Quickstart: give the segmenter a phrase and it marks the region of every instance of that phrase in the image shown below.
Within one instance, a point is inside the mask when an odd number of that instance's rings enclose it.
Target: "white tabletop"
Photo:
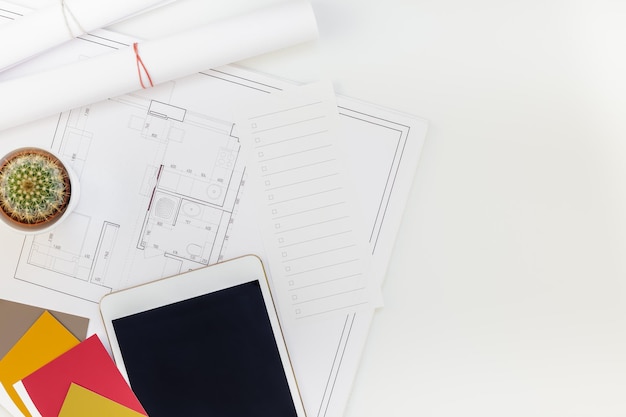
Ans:
[[[626,414],[626,262],[626,162],[626,1],[529,1],[312,0],[320,26],[321,41],[243,62],[246,66],[301,82],[329,76],[337,92],[429,119],[430,129],[384,288],[386,306],[377,312],[345,417],[394,416],[609,416]],[[206,12],[171,15],[166,26],[159,11],[115,25],[111,28],[146,39],[238,11],[269,4],[274,0],[178,0],[190,9]],[[20,0],[20,4],[38,6],[52,0]]]

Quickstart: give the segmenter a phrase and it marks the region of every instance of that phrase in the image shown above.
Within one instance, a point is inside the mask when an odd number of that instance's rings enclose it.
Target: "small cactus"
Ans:
[[[68,204],[71,190],[68,173],[61,161],[50,153],[40,149],[26,148],[16,150],[3,159],[0,165],[0,209],[12,220],[21,224],[30,225],[38,225],[55,219],[64,212]]]

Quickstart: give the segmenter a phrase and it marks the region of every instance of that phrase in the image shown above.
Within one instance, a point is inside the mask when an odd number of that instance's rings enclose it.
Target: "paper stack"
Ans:
[[[72,326],[74,331],[78,330],[80,334],[76,335],[49,311],[41,310],[39,317],[23,333],[0,359],[0,404],[16,417],[69,417],[105,415],[110,416],[147,416],[137,398],[119,371],[97,335],[84,339],[87,320],[73,317],[74,321],[80,323],[79,328]],[[9,335],[15,335],[16,323],[25,323],[18,311],[30,313],[35,309],[0,300],[0,308],[4,311],[8,309],[13,310],[12,316],[3,315],[3,320],[0,324],[3,336],[5,329],[10,329]],[[10,319],[12,326],[7,325]]]
[[[81,37],[0,75],[0,97],[12,98],[0,104],[0,131],[0,142],[6,146],[25,143],[48,147],[69,159],[81,178],[81,202],[71,220],[47,236],[30,236],[20,241],[6,232],[0,241],[6,248],[23,248],[0,262],[3,296],[41,304],[41,292],[23,290],[32,284],[75,312],[95,317],[96,304],[105,293],[251,253],[265,257],[277,305],[283,316],[283,329],[307,414],[320,417],[340,417],[346,404],[377,302],[363,305],[365,284],[346,288],[347,282],[360,284],[360,270],[368,273],[367,289],[381,287],[426,133],[426,121],[331,93],[307,110],[333,104],[332,110],[293,120],[292,115],[308,115],[304,108],[282,106],[272,115],[265,114],[273,95],[301,100],[304,87],[230,65],[208,70],[216,63],[237,60],[219,51],[240,52],[241,35],[253,33],[237,24],[231,30],[239,36],[209,36],[211,43],[192,38],[200,47],[176,49],[180,42],[166,43],[187,59],[188,50],[201,50],[221,60],[186,67],[200,72],[143,90],[139,90],[138,61],[139,54],[155,83],[172,78],[158,73],[179,60],[161,48],[139,42],[137,57],[132,46],[137,40],[106,31]],[[314,39],[315,25],[308,8],[294,3],[287,8],[299,14],[307,24],[272,13],[277,19],[261,25],[264,37],[280,29]],[[71,83],[87,82],[89,89],[127,80],[134,92],[104,89],[107,95],[80,97],[80,104],[72,100],[87,90]],[[363,239],[341,240],[362,218],[367,239],[367,255],[353,256]],[[120,54],[129,58],[122,77],[109,70],[109,58]],[[282,34],[252,55],[304,38]],[[319,268],[322,256],[335,271],[356,265],[337,280]],[[336,239],[334,249],[302,234],[320,232]],[[90,397],[81,388],[68,386],[66,399]],[[105,55],[107,64],[85,67],[90,60]],[[260,183],[262,201],[254,199],[252,183]],[[246,139],[254,159],[247,165],[244,156]],[[54,112],[53,117],[14,127],[20,123]],[[287,142],[280,136],[282,124],[295,140]],[[342,199],[354,187],[356,196],[348,206]],[[324,114],[332,115],[330,127],[320,126]],[[0,0],[0,12],[16,9]],[[76,303],[67,303],[65,296],[74,296]],[[256,109],[241,109],[259,101]],[[256,22],[268,22],[270,14]],[[82,301],[94,303],[89,310]],[[356,304],[367,306],[355,312]]]
[[[316,21],[310,4],[303,1],[291,1],[286,3],[252,12],[159,39],[136,44],[93,58],[76,62],[46,71],[17,78],[0,83],[0,97],[11,97],[11,100],[0,100],[0,130],[9,128],[66,110],[101,101],[137,90],[141,87],[156,85],[206,70],[315,39],[317,35]],[[41,95],[55,100],[29,100],[25,98]],[[13,25],[19,26],[22,19],[18,19]]]

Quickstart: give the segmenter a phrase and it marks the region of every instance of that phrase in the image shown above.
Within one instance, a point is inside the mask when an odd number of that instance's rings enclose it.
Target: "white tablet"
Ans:
[[[101,301],[100,308],[115,360],[150,417],[170,417],[174,416],[197,417],[213,416],[230,417],[304,417],[305,414],[261,261],[256,256],[245,256],[236,259],[107,295]]]

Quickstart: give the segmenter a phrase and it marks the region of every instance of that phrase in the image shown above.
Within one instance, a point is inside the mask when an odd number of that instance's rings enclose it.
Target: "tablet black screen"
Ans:
[[[295,417],[296,413],[258,282],[254,281],[230,288],[115,320],[113,324],[131,385],[150,417],[170,417],[174,416],[197,417],[217,416],[222,417]]]

